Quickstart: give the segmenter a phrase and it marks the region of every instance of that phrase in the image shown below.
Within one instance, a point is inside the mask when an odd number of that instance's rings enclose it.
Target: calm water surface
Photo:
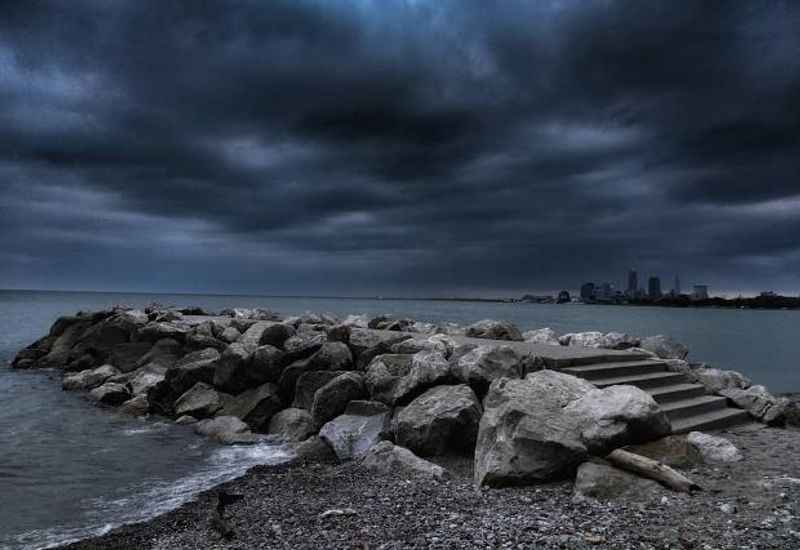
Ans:
[[[158,420],[145,421],[121,417],[93,406],[81,394],[61,392],[58,373],[13,371],[4,366],[16,351],[45,333],[59,315],[123,304],[140,307],[155,301],[167,305],[196,305],[213,310],[229,307],[266,307],[285,314],[298,314],[309,310],[343,315],[353,313],[390,313],[430,322],[450,321],[467,324],[484,318],[509,319],[523,329],[551,327],[560,333],[585,330],[620,331],[638,335],[667,334],[689,346],[691,359],[742,372],[775,391],[800,391],[800,352],[795,340],[799,335],[800,312],[596,306],[336,299],[269,298],[263,297],[0,291],[0,413],[0,548],[38,548],[100,532],[120,524],[146,519],[181,504],[199,491],[240,474],[252,465],[282,461],[286,456],[281,448],[264,445],[249,447],[219,447],[191,434],[191,430]]]

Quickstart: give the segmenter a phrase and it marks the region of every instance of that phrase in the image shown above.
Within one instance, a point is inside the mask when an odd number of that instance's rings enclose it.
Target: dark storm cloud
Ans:
[[[574,287],[585,279],[620,279],[627,267],[709,283],[717,289],[799,288],[800,161],[800,8],[793,2],[486,2],[410,0],[175,2],[77,0],[73,2],[8,2],[0,21],[0,285],[22,286],[326,293],[479,294]]]

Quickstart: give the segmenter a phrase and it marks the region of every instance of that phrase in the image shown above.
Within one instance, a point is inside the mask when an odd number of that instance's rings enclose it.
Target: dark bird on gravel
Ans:
[[[225,518],[225,507],[236,502],[243,499],[243,495],[239,494],[233,494],[220,490],[217,494],[217,503],[215,508],[210,515],[210,524],[211,528],[218,532],[223,539],[229,540],[235,537],[235,532],[228,522]]]

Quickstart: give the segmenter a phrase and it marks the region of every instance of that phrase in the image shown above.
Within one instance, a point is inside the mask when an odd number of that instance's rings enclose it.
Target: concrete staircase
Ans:
[[[695,430],[705,431],[722,429],[750,422],[749,415],[745,410],[729,407],[725,397],[706,395],[703,385],[691,383],[684,374],[669,371],[665,362],[630,353],[630,357],[598,357],[587,360],[584,364],[573,364],[561,368],[562,371],[585,379],[600,388],[622,384],[637,386],[651,395],[659,403],[671,422],[674,433],[684,433]]]

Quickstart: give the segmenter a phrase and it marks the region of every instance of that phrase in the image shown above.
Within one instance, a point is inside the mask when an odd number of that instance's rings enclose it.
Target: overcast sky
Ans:
[[[4,2],[0,15],[0,287],[334,295],[507,295],[577,288],[583,280],[622,282],[629,267],[661,276],[665,289],[679,273],[685,288],[703,282],[716,291],[800,290],[800,2],[653,1],[319,0],[197,2],[74,0]]]

